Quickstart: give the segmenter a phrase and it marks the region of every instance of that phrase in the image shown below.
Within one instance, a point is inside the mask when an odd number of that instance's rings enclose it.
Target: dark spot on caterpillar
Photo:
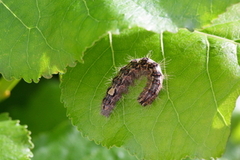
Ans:
[[[142,76],[147,76],[148,81],[144,89],[140,94],[137,100],[143,106],[145,106],[151,104],[155,99],[158,95],[159,91],[161,90],[164,77],[160,68],[159,64],[149,58],[144,57],[144,58],[132,60],[129,64],[121,68],[119,72],[115,78],[113,78],[112,85],[108,89],[105,97],[102,102],[102,109],[101,113],[105,116],[109,116],[118,100],[122,97],[122,94],[127,92],[128,91],[128,87],[133,84],[135,79],[137,79]]]

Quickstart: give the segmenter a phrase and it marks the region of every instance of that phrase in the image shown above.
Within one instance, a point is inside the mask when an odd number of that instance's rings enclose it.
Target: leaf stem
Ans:
[[[9,81],[5,80],[2,76],[0,79],[0,102],[4,100],[10,96],[11,90],[20,82],[20,78],[19,80],[15,80]]]

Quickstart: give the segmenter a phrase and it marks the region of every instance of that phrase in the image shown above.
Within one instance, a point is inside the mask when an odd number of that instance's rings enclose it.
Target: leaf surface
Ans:
[[[175,34],[170,33],[158,34],[135,28],[118,36],[106,37],[98,42],[86,52],[85,60],[85,64],[79,64],[74,68],[69,68],[67,73],[63,76],[61,88],[62,88],[62,98],[67,108],[67,113],[72,121],[84,135],[105,146],[110,147],[115,145],[127,148],[132,154],[136,154],[141,159],[180,159],[187,156],[200,158],[219,157],[224,150],[229,133],[231,114],[240,91],[240,68],[237,60],[238,44],[216,37],[210,36],[202,32],[191,33],[185,30],[181,30]],[[117,67],[121,67],[127,64],[126,60],[130,57],[139,58],[146,56],[150,51],[152,54],[151,58],[156,61],[161,63],[162,69],[166,78],[164,81],[164,86],[155,102],[151,105],[147,107],[142,107],[137,101],[137,97],[145,86],[146,80],[138,80],[129,90],[116,105],[115,109],[108,119],[100,114],[102,100],[106,93],[107,89],[111,83],[109,82],[116,74]]]
[[[52,74],[65,71],[66,66],[74,66],[76,60],[83,62],[82,57],[82,53],[96,41],[105,35],[110,31],[117,33],[122,30],[133,26],[137,26],[159,33],[163,31],[167,31],[176,32],[179,27],[185,27],[191,30],[207,25],[212,19],[216,18],[218,14],[225,12],[227,7],[235,3],[239,2],[239,0],[220,1],[188,1],[184,0],[177,2],[174,0],[169,1],[137,0],[139,1],[125,0],[117,1],[109,0],[87,1],[83,0],[79,1],[71,0],[59,1],[45,0],[37,1],[27,0],[23,2],[17,1],[10,1],[2,0],[0,3],[1,21],[0,26],[1,31],[0,36],[0,42],[1,46],[0,53],[0,71],[7,80],[23,78],[26,82],[38,82],[40,77],[43,76],[47,78],[51,78]]]
[[[29,150],[33,148],[33,144],[30,140],[30,134],[28,130],[27,131],[26,126],[19,125],[19,121],[13,120],[10,119],[6,113],[2,113],[1,115],[0,113],[0,147],[1,153],[0,151],[0,156],[2,160],[16,160],[14,159],[23,160],[29,160],[33,156],[31,151]]]

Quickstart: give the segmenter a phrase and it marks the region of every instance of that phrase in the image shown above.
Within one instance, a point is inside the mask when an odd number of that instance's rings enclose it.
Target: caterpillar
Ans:
[[[117,102],[122,96],[122,94],[127,92],[129,86],[134,84],[134,81],[142,76],[147,76],[147,83],[145,87],[141,93],[140,94],[137,100],[143,106],[145,106],[151,104],[155,99],[158,95],[162,87],[164,76],[158,63],[157,63],[151,59],[146,57],[143,58],[130,60],[130,63],[120,69],[120,70],[116,77],[114,77],[112,81],[112,85],[107,89],[106,95],[103,99],[101,109],[102,107],[101,114],[107,117],[109,117]]]

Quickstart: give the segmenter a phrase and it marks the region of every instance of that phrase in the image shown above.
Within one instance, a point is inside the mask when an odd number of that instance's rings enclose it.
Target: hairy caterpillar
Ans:
[[[143,106],[145,106],[151,104],[155,99],[158,95],[159,91],[161,90],[164,77],[162,73],[161,69],[158,63],[149,58],[143,57],[145,58],[135,59],[130,62],[130,63],[125,66],[121,68],[119,72],[115,78],[113,78],[111,87],[107,88],[107,92],[102,102],[102,109],[101,113],[105,116],[108,117],[112,111],[116,103],[122,96],[122,94],[127,92],[128,91],[128,87],[133,84],[135,79],[137,79],[142,76],[147,76],[147,81],[148,81],[144,89],[139,96],[137,100]]]

